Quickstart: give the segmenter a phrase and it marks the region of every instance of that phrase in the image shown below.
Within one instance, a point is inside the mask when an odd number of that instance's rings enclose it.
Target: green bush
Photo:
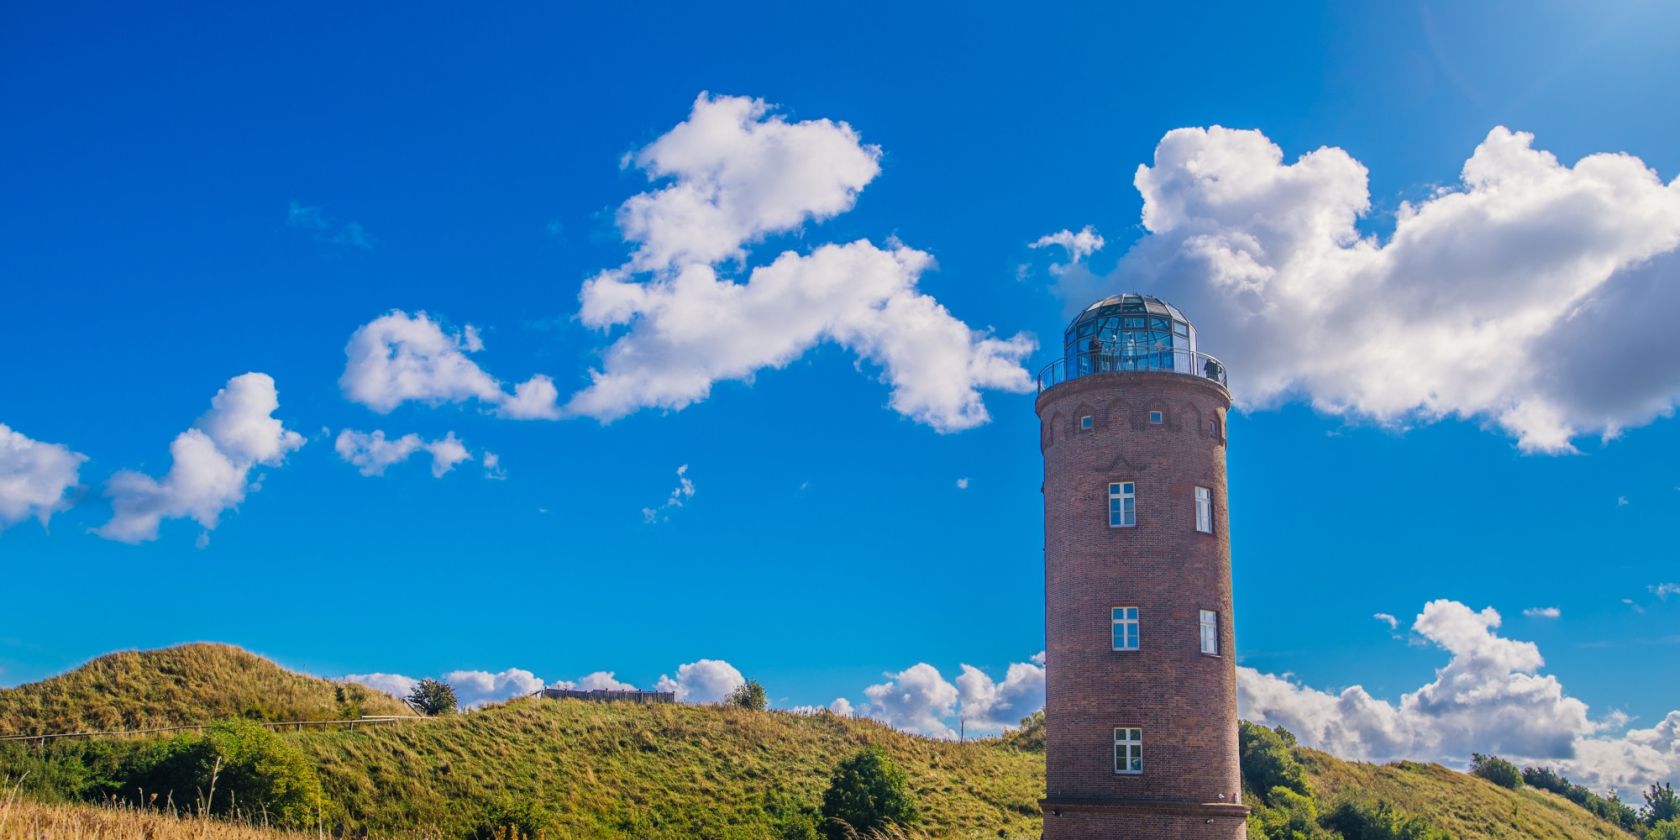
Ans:
[[[1271,804],[1254,804],[1249,821],[1249,840],[1326,840],[1332,836],[1319,826],[1316,804],[1312,798],[1285,787],[1279,786],[1271,790],[1264,799]]]
[[[763,685],[755,680],[748,680],[733,690],[723,701],[724,705],[754,710],[763,710],[767,708],[767,696]]]
[[[1649,830],[1643,835],[1642,840],[1680,840],[1680,820],[1671,819],[1654,823]]]
[[[450,683],[425,677],[417,683],[406,699],[407,704],[415,710],[427,716],[434,716],[456,712],[458,703],[456,695]]]
[[[910,825],[918,819],[918,811],[909,793],[906,774],[878,747],[868,747],[842,762],[835,771],[824,797],[821,811],[825,833],[833,840],[841,840],[853,834],[883,829],[890,825]]]
[[[484,807],[478,826],[472,834],[473,840],[532,840],[545,835],[551,824],[551,815],[532,801],[503,798]]]
[[[1535,788],[1555,793],[1579,805],[1599,817],[1615,824],[1628,831],[1633,831],[1640,826],[1639,816],[1635,809],[1620,800],[1615,791],[1606,797],[1595,794],[1585,787],[1571,782],[1568,778],[1550,768],[1539,768],[1529,767],[1522,770],[1524,783]]]
[[[1242,777],[1247,786],[1265,802],[1271,804],[1272,791],[1282,788],[1311,799],[1314,795],[1306,779],[1305,770],[1294,755],[1295,737],[1282,727],[1269,728],[1241,720],[1239,724],[1240,763]]]
[[[1322,820],[1324,826],[1339,833],[1346,840],[1452,840],[1451,835],[1420,818],[1407,816],[1395,811],[1387,802],[1369,803],[1353,801],[1344,801]]]
[[[214,724],[202,735],[183,735],[147,744],[126,756],[118,770],[120,795],[139,804],[157,806],[172,801],[177,807],[201,809],[220,815],[238,813],[284,825],[305,825],[312,821],[322,801],[322,790],[313,768],[297,746],[259,724],[237,719]]]
[[[1514,790],[1520,788],[1524,782],[1524,775],[1514,764],[1507,760],[1494,756],[1472,753],[1471,773],[1496,785]]]

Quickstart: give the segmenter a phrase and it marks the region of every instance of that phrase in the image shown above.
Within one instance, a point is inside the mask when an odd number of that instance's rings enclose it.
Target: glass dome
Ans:
[[[1225,370],[1219,361],[1198,351],[1196,329],[1179,309],[1158,298],[1134,292],[1106,297],[1089,306],[1074,319],[1064,331],[1064,356],[1040,374],[1040,390],[1067,380],[1096,373],[1123,371],[1161,371],[1191,374],[1225,383]]]

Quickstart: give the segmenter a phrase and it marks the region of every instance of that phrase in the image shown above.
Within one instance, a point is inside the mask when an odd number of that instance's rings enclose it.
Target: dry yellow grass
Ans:
[[[318,835],[288,832],[225,821],[178,817],[162,812],[149,812],[130,807],[78,804],[45,804],[19,798],[8,803],[0,802],[0,840],[203,840],[318,840]]]

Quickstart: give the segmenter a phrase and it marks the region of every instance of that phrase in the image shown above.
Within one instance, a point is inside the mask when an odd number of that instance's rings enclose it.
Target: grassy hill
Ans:
[[[324,824],[367,829],[376,837],[466,837],[500,821],[546,826],[548,837],[773,838],[787,814],[817,806],[834,765],[864,746],[878,746],[905,770],[923,817],[912,837],[1037,838],[1042,827],[1036,802],[1043,789],[1042,736],[1031,728],[1004,738],[958,744],[906,735],[869,720],[713,707],[612,705],[526,698],[480,711],[391,727],[267,734],[320,784]],[[1342,800],[1380,801],[1461,838],[1626,838],[1631,836],[1558,796],[1527,788],[1515,792],[1440,766],[1404,762],[1382,766],[1342,761],[1323,753],[1293,749],[1323,811]],[[22,788],[38,801],[132,795],[119,780],[124,763],[164,744],[154,740],[64,741],[46,746],[0,745],[0,781],[29,771]],[[171,714],[210,709],[244,712],[263,688],[233,684],[239,672],[257,675],[268,684],[307,685],[315,707],[295,700],[285,707],[335,713],[336,684],[295,675],[277,682],[273,665],[225,647],[191,646],[131,657],[203,655],[223,669],[217,680],[194,681],[193,702],[173,701]],[[131,696],[174,698],[182,692],[152,687]],[[0,700],[0,726],[16,727],[11,706]],[[237,672],[227,663],[247,658],[263,664]],[[184,679],[177,672],[158,669],[172,683]],[[176,791],[175,803],[191,801],[190,791]],[[227,698],[211,697],[217,684],[228,689]],[[45,718],[34,712],[22,724]]]
[[[413,714],[404,705],[383,693],[292,672],[268,660],[230,645],[196,643],[149,651],[128,651],[101,656],[63,675],[9,689],[0,689],[0,735],[131,729],[194,723],[234,717],[271,721],[340,719],[368,714]]]

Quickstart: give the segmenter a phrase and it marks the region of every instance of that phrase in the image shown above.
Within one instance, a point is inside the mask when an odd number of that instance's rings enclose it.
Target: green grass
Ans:
[[[1344,761],[1315,750],[1296,750],[1321,804],[1351,798],[1386,801],[1404,813],[1422,816],[1459,837],[1480,840],[1548,838],[1631,838],[1629,834],[1558,795],[1528,787],[1512,791],[1476,777],[1435,764],[1400,762],[1381,765]]]
[[[1042,730],[1034,727],[997,739],[960,744],[906,735],[869,720],[704,706],[603,704],[526,698],[472,713],[394,726],[281,733],[300,748],[322,783],[324,820],[384,837],[463,837],[482,826],[489,815],[533,806],[546,817],[549,837],[769,838],[778,814],[790,808],[815,808],[836,764],[865,746],[878,746],[905,770],[922,816],[911,837],[1030,838],[1040,834],[1044,766]],[[56,679],[0,692],[0,732],[37,732],[197,723],[220,717],[320,719],[403,711],[394,699],[290,672],[234,647],[191,645],[152,652],[113,654]],[[1323,810],[1343,798],[1382,800],[1464,838],[1626,838],[1630,836],[1559,796],[1529,788],[1513,791],[1437,765],[1403,762],[1386,765],[1346,762],[1316,751],[1297,749]],[[77,762],[112,759],[147,742],[128,740],[106,744],[63,742],[45,748],[15,744],[0,750],[0,780],[33,770],[23,789],[42,799],[62,799],[97,789],[97,772],[79,773]]]
[[[0,689],[0,735],[122,730],[200,723],[220,718],[238,717],[264,721],[337,719],[370,715],[412,714],[404,705],[383,693],[296,673],[234,646],[197,643],[149,651],[127,651],[102,656],[62,675],[10,689]]]

